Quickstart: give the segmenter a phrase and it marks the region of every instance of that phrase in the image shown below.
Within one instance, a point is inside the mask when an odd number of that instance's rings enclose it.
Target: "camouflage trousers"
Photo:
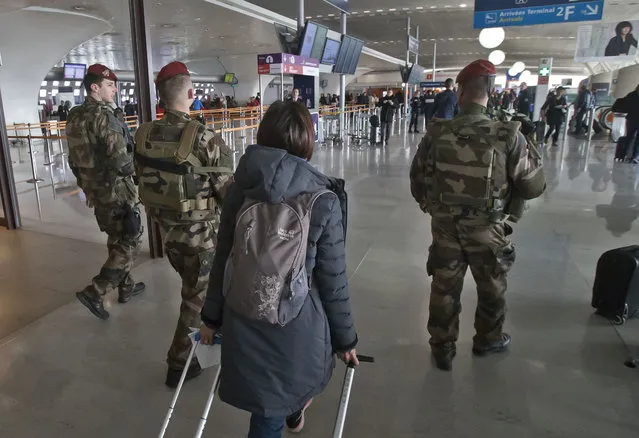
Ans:
[[[432,276],[432,280],[428,327],[431,345],[436,346],[457,341],[459,333],[459,317],[461,310],[461,294],[468,265],[477,285],[478,303],[475,314],[475,342],[480,343],[499,339],[502,333],[506,309],[504,296],[507,288],[507,274],[515,260],[514,248],[508,236],[512,233],[512,228],[505,223],[482,225],[464,225],[450,219],[433,218],[432,223],[433,243],[431,247],[427,265],[428,274]]]
[[[143,228],[135,235],[130,235],[124,229],[121,217],[113,214],[116,208],[95,206],[96,219],[101,231],[107,233],[108,237],[107,244],[108,258],[98,274],[92,280],[91,287],[96,294],[103,296],[113,289],[118,288],[124,290],[132,288],[135,284],[130,272],[139,253],[142,239]],[[138,208],[133,209],[139,213]]]
[[[192,224],[167,226],[161,225],[166,254],[172,266],[180,276],[182,280],[180,314],[172,343],[168,352],[167,362],[170,367],[176,369],[183,369],[185,365],[191,345],[188,335],[191,327],[199,327],[201,323],[200,316],[208,288],[209,276],[213,261],[217,239],[216,231],[218,226],[212,222],[197,222]]]

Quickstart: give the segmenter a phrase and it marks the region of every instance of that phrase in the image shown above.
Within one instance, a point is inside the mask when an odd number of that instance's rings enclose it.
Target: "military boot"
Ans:
[[[446,343],[436,346],[432,346],[432,354],[436,364],[437,368],[444,371],[452,371],[452,362],[456,354],[456,347],[454,343]]]
[[[485,356],[490,354],[495,353],[503,352],[507,350],[511,342],[511,336],[503,332],[499,339],[494,341],[484,342],[479,342],[475,341],[472,350],[474,355],[479,356]]]
[[[77,299],[86,307],[97,317],[103,320],[107,320],[110,316],[108,312],[104,309],[103,300],[102,298],[92,286],[87,286],[83,291],[76,293]]]
[[[119,292],[118,303],[127,303],[131,298],[141,294],[145,290],[146,286],[143,282],[139,282],[132,286],[119,286]]]
[[[176,369],[169,367],[165,383],[169,388],[176,388],[179,384],[180,379],[184,369]],[[186,374],[185,382],[193,379],[197,377],[202,373],[202,369],[198,362],[192,362]]]

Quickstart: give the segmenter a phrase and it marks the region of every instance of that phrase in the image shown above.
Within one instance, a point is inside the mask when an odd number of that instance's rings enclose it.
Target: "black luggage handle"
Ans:
[[[375,358],[371,356],[361,355],[357,355],[358,361],[362,363],[373,363],[375,362]],[[350,368],[355,368],[355,366],[353,362],[351,360],[347,366]]]

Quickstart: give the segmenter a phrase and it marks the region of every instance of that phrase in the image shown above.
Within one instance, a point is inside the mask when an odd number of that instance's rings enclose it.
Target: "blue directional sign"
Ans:
[[[430,81],[428,82],[420,82],[420,88],[441,88],[445,87],[445,82],[441,81]]]
[[[521,26],[601,20],[603,15],[604,0],[475,0],[474,29],[480,29],[494,27]]]

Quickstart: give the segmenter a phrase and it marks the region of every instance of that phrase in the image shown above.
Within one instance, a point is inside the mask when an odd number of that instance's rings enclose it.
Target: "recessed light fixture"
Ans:
[[[459,7],[462,8],[466,8],[467,6],[467,4],[463,3],[464,4],[460,4]]]
[[[419,6],[414,9],[418,10],[422,10],[424,8],[421,6]]]
[[[390,7],[389,12],[393,12],[397,10],[396,8],[391,8]]]
[[[336,15],[332,13],[327,15],[329,16],[327,17],[333,17]]]
[[[378,9],[376,12],[380,13],[384,11],[383,9]]]
[[[370,10],[366,10],[362,12],[366,14],[372,12]]]

